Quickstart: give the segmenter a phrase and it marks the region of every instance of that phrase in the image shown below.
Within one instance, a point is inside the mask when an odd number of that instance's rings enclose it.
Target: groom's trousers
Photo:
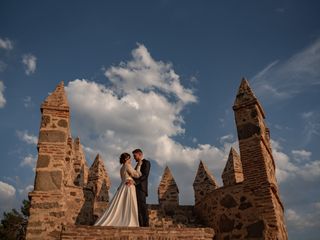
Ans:
[[[138,189],[136,189],[137,200],[138,208],[139,225],[142,227],[146,227],[149,226],[148,209],[147,210],[146,197],[146,193]]]

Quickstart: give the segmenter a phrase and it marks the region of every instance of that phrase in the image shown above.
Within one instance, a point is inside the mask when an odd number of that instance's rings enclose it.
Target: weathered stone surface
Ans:
[[[61,143],[66,142],[66,133],[62,131],[56,130],[42,130],[41,132],[40,130],[39,141],[40,142],[44,142]]]
[[[45,191],[58,190],[61,188],[62,178],[62,172],[60,171],[39,171],[36,173],[35,190],[40,191]]]
[[[41,108],[43,109],[47,108],[58,109],[62,110],[69,109],[69,105],[68,103],[66,94],[64,88],[64,83],[62,82],[60,82],[57,86],[55,90],[50,94],[42,104]]]
[[[104,227],[76,226],[64,226],[61,236],[61,240],[67,240],[72,239],[83,240],[92,239],[99,240],[112,239],[143,240],[147,240],[151,239],[156,240],[175,240],[179,239],[198,240],[212,240],[214,237],[214,230],[211,228],[153,228],[123,227]]]
[[[244,202],[240,204],[239,208],[240,210],[244,210],[252,207],[253,206],[251,202]]]
[[[179,190],[174,178],[168,166],[167,165],[162,176],[158,189],[158,196],[159,204],[168,209],[173,208],[174,208],[179,205]]]
[[[34,208],[46,209],[57,208],[60,206],[58,202],[43,202],[39,203],[33,203],[32,206]]]
[[[94,196],[93,213],[96,219],[102,215],[109,203],[109,190],[111,185],[109,177],[105,168],[104,162],[101,156],[98,154],[89,170],[88,177],[88,181],[87,186],[92,189]]]
[[[229,218],[224,214],[220,216],[220,219],[219,228],[221,232],[229,232],[233,230],[234,226],[234,222],[235,222],[234,220]]]
[[[40,168],[44,168],[49,166],[50,158],[50,156],[48,155],[39,155],[38,157],[37,166],[35,167]]]
[[[248,234],[247,237],[250,238],[262,238],[263,236],[264,227],[264,223],[261,219],[260,221],[254,223],[248,226],[247,229]]]
[[[262,132],[261,131],[260,127],[254,124],[250,123],[247,123],[239,127],[238,130],[238,136],[239,140],[243,140],[251,137],[256,134],[258,135]]]
[[[50,116],[46,115],[43,115],[41,121],[41,127],[47,127],[48,124],[50,124],[50,118],[51,120]]]
[[[232,208],[237,206],[237,203],[233,197],[229,194],[226,195],[226,196],[221,199],[220,203],[223,207],[228,208]]]
[[[243,181],[243,174],[242,165],[239,154],[237,153],[233,147],[231,147],[226,165],[223,171],[222,177],[224,185],[225,186],[233,185],[235,184]]]
[[[217,188],[218,188],[218,184],[213,176],[209,171],[206,165],[201,161],[200,161],[198,169],[196,175],[193,185],[195,197],[195,204],[197,204],[202,201],[203,198],[208,194],[212,192]]]
[[[65,128],[69,127],[68,126],[68,122],[66,120],[62,119],[58,121],[58,126]]]

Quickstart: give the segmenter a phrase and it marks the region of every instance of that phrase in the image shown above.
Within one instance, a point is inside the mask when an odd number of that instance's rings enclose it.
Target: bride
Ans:
[[[141,165],[137,164],[136,171],[131,165],[131,158],[130,154],[126,153],[122,153],[120,157],[120,162],[122,165],[120,172],[121,179],[122,181],[119,187],[106,210],[98,220],[96,221],[95,226],[122,226],[137,227],[139,226],[138,213],[136,193],[133,177],[137,178],[141,176],[140,169]]]

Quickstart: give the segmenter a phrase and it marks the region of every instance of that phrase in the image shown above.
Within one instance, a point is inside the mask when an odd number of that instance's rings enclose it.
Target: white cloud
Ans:
[[[25,108],[29,108],[33,106],[34,106],[34,104],[32,100],[31,96],[27,96],[23,99],[23,103]]]
[[[15,187],[7,183],[0,181],[0,216],[1,216],[3,211],[6,211],[14,207],[15,205],[16,190]]]
[[[225,143],[223,142],[229,141],[227,142],[233,141],[234,137],[233,134],[229,134],[225,135],[221,137],[220,138],[220,143]]]
[[[33,191],[34,187],[33,185],[28,185],[23,189],[19,189],[19,193],[23,198],[27,197],[28,193],[32,191]]]
[[[22,56],[22,63],[24,64],[25,68],[25,73],[28,75],[33,74],[36,70],[37,63],[37,59],[34,55],[30,54],[26,54]]]
[[[12,41],[7,38],[5,39],[0,38],[0,48],[7,50],[11,50],[13,49],[13,45]]]
[[[271,63],[252,78],[251,84],[256,94],[259,98],[263,98],[267,101],[272,101],[290,98],[311,87],[320,84],[320,38],[319,38],[309,46],[291,57],[287,60],[283,62],[276,60]]]
[[[32,168],[34,170],[37,159],[37,157],[31,154],[28,154],[27,156],[23,158],[22,163],[21,161],[20,166],[28,166]]]
[[[5,87],[3,82],[1,80],[0,83],[0,108],[3,108],[4,107],[6,103],[6,98],[5,100],[4,93]]]
[[[319,210],[309,213],[303,212],[305,213],[298,213],[296,210],[288,208],[285,212],[286,219],[289,225],[293,225],[293,227],[295,227],[299,229],[303,229],[313,227],[320,227],[320,222],[319,218],[320,214]]]
[[[0,197],[1,201],[3,199],[10,199],[14,197],[16,192],[16,189],[11,185],[7,183],[0,181]]]
[[[149,52],[145,46],[138,43],[138,47],[132,51],[133,60],[126,62],[121,62],[118,67],[113,66],[106,70],[105,75],[116,87],[117,90],[122,90],[127,93],[138,90],[157,90],[162,91],[168,94],[172,94],[184,103],[196,102],[196,98],[191,89],[187,89],[182,86],[180,82],[180,77],[175,72],[171,63],[165,63],[161,61],[155,61],[151,56]]]
[[[319,180],[320,176],[320,161],[318,160],[300,162],[296,162],[292,161],[288,155],[282,151],[282,147],[281,147],[280,143],[274,140],[271,140],[271,143],[276,166],[276,176],[278,181],[281,182],[286,181],[286,180],[299,177],[306,181],[315,181]],[[307,156],[311,157],[311,152],[303,151],[299,151],[295,150],[296,156],[299,154],[305,157]]]
[[[303,150],[292,150],[291,152],[293,155],[293,157],[296,161],[301,162],[303,160],[309,160],[312,154],[312,153],[308,151],[301,149]]]
[[[106,162],[106,166],[115,186],[119,178],[119,167],[118,157],[124,151],[130,152],[136,148],[142,148],[147,158],[155,160],[152,172],[154,181],[149,184],[157,187],[159,177],[162,173],[162,169],[167,163],[171,168],[179,186],[183,202],[192,201],[193,197],[192,185],[200,158],[208,163],[210,170],[220,175],[225,163],[226,156],[230,149],[230,145],[225,144],[220,148],[207,144],[198,143],[196,147],[185,146],[173,139],[185,132],[183,125],[184,121],[182,112],[189,103],[195,102],[197,98],[190,89],[186,89],[180,82],[180,77],[175,73],[171,64],[160,61],[155,61],[143,45],[139,45],[136,49],[132,51],[133,60],[108,68],[105,73],[112,84],[110,87],[86,80],[76,80],[69,82],[66,88],[68,98],[72,111],[72,119],[73,133],[81,136],[81,141],[86,147],[86,151],[90,156],[92,148],[101,153]],[[156,187],[150,191],[153,191],[151,199],[156,200]]]
[[[38,138],[34,135],[28,133],[28,131],[24,130],[26,131],[16,131],[17,135],[19,138],[21,140],[28,144],[35,145],[37,144],[38,140]]]

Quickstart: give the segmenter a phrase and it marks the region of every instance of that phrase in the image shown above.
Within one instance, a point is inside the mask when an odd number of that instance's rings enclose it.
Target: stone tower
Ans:
[[[94,221],[93,210],[93,206],[99,205],[98,201],[95,196],[97,195],[96,190],[87,186],[88,178],[88,169],[84,153],[79,138],[73,140],[71,136],[70,125],[70,112],[63,81],[56,88],[54,92],[47,97],[41,106],[41,120],[39,136],[37,148],[38,150],[38,157],[36,167],[36,173],[33,191],[29,193],[29,198],[31,202],[30,213],[27,229],[27,239],[59,239],[62,229],[62,225],[73,224],[90,224]],[[105,191],[101,191],[101,186],[99,191],[103,193],[104,198],[108,199],[109,182],[106,186]]]
[[[200,161],[198,169],[196,175],[193,185],[195,197],[195,204],[199,204],[206,195],[213,192],[218,186],[215,179],[212,174],[208,171],[207,166],[201,161]]]
[[[287,234],[284,222],[284,210],[280,198],[275,173],[275,165],[270,144],[270,140],[269,131],[264,121],[265,115],[261,105],[249,85],[247,80],[243,79],[240,85],[233,108],[234,111],[240,149],[240,157],[234,149],[230,150],[229,157],[222,175],[224,186],[216,189],[212,193],[207,193],[203,196],[201,201],[196,201],[195,206],[195,211],[198,217],[207,225],[215,229],[216,235],[216,239],[252,239],[287,240]]]
[[[179,204],[179,190],[174,178],[168,166],[167,165],[162,176],[158,189],[158,194],[159,202],[160,206],[164,208],[165,209],[172,209],[176,208]]]
[[[231,147],[228,159],[222,175],[222,178],[224,186],[233,185],[239,182],[241,182],[243,181],[243,177],[242,164],[240,158],[240,157],[233,147]]]
[[[263,108],[251,89],[247,80],[242,79],[233,107],[239,142],[240,156],[242,164],[244,180],[244,191],[247,193],[253,193],[253,200],[257,203],[256,210],[261,213],[261,218],[263,218],[265,229],[264,234],[269,239],[283,239],[287,238],[284,223],[284,211],[282,203],[279,196],[278,186],[275,174],[275,164],[271,148],[269,131],[264,120],[265,116]]]

